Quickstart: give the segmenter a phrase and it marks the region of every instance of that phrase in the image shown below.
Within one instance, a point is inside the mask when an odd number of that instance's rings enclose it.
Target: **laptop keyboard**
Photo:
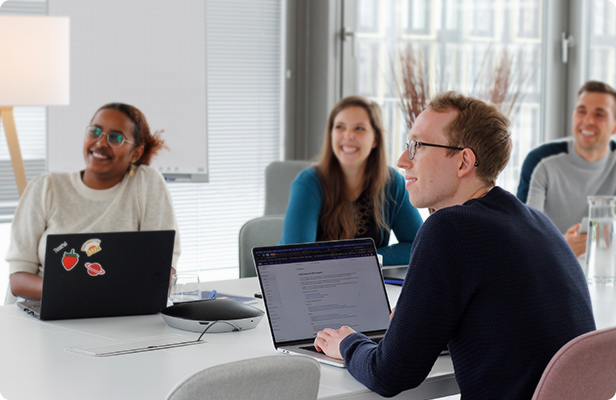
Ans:
[[[315,346],[311,345],[312,346],[308,346],[298,347],[301,349],[315,352],[319,352],[316,348]],[[384,337],[376,337],[378,338],[373,338],[372,341],[378,344],[382,339]]]
[[[310,345],[312,346],[308,346],[298,347],[301,349],[310,351],[314,352],[318,352],[315,346]],[[449,351],[448,348],[446,348],[439,354],[442,355],[449,355]],[[384,337],[378,337],[372,339],[374,342],[378,344],[382,339]]]

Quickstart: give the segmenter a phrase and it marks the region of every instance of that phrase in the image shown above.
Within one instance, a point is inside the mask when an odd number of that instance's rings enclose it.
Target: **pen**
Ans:
[[[216,290],[212,290],[208,296],[207,295],[206,299],[214,299],[216,296],[217,292]]]

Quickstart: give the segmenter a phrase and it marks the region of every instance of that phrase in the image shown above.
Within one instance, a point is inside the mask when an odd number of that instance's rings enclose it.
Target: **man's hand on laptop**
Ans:
[[[325,353],[329,357],[340,359],[343,359],[340,353],[340,342],[349,335],[356,332],[353,329],[347,326],[343,326],[337,330],[327,328],[317,333],[317,337],[315,338],[314,345],[318,351]]]

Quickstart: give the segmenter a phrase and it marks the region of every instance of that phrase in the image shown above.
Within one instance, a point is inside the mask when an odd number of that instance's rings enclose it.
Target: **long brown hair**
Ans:
[[[379,230],[383,229],[390,230],[384,221],[383,208],[385,201],[385,187],[389,179],[389,168],[387,164],[387,159],[382,114],[379,105],[361,96],[349,96],[339,101],[334,107],[330,113],[327,124],[324,142],[319,162],[316,167],[318,172],[324,195],[323,207],[321,212],[319,224],[322,231],[322,240],[334,240],[354,238],[357,230],[354,204],[348,198],[346,190],[346,180],[339,162],[332,150],[332,132],[335,118],[343,110],[349,107],[361,107],[368,113],[371,125],[374,131],[376,146],[372,149],[367,161],[363,179],[363,189],[371,203],[372,207],[374,220]]]
[[[133,135],[137,146],[144,145],[144,151],[142,155],[134,164],[137,165],[149,165],[152,158],[163,148],[169,150],[160,135],[163,131],[158,131],[152,134],[144,114],[140,110],[133,106],[122,103],[109,103],[100,107],[94,115],[95,115],[100,111],[106,109],[114,109],[119,111],[126,115],[134,124],[134,128]]]

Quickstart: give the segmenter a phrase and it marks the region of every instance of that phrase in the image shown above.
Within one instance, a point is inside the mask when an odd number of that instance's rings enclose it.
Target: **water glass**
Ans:
[[[199,277],[197,274],[180,273],[172,275],[172,285],[169,298],[172,303],[176,303],[189,301],[200,300],[201,296]]]
[[[614,284],[616,272],[616,246],[614,243],[614,236],[616,225],[616,197],[612,196],[588,196],[589,209],[588,236],[587,240],[586,263],[584,270],[587,280],[589,284],[598,283]]]

